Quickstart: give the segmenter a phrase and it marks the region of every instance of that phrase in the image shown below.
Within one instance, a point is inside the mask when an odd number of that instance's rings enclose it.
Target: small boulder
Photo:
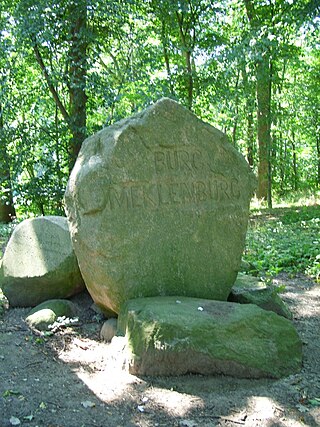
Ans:
[[[228,301],[243,304],[255,304],[265,310],[272,311],[281,316],[291,319],[293,318],[292,313],[280,297],[277,289],[273,286],[268,286],[257,278],[249,275],[239,274],[229,296]]]
[[[59,317],[74,318],[78,313],[78,309],[75,304],[68,300],[58,299],[46,301],[32,309],[26,318],[26,323],[31,327],[41,331],[50,330],[49,326],[56,322]]]
[[[182,297],[154,297],[131,300],[122,307],[118,319],[119,334],[125,334],[130,352],[129,372],[133,374],[146,375],[180,375],[188,373],[211,374],[223,374],[237,377],[254,378],[267,377],[276,378],[295,373],[301,369],[302,359],[302,343],[292,323],[286,319],[252,304],[241,305],[228,302]]]
[[[84,289],[84,284],[73,249],[69,232],[67,220],[65,217],[51,216],[45,216],[26,220],[19,224],[15,229],[8,243],[3,258],[1,283],[3,291],[9,302],[10,306],[19,306],[23,307],[34,306],[51,298],[67,298]]]
[[[103,341],[107,342],[111,342],[111,341],[116,334],[117,330],[117,319],[115,318],[111,318],[104,322],[104,323],[101,329],[100,334],[100,339]]]

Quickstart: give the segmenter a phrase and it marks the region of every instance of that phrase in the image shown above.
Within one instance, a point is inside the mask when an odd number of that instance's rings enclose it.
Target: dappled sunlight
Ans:
[[[197,409],[203,408],[204,404],[203,400],[199,396],[178,392],[171,389],[164,388],[158,387],[150,387],[145,394],[147,398],[160,407],[171,416],[182,417],[186,416],[190,411]],[[167,381],[170,383],[170,380]]]
[[[271,420],[277,415],[278,417],[279,412],[283,412],[283,409],[276,404],[274,400],[268,397],[260,396],[253,396],[248,399],[248,404],[251,409],[252,407],[252,413],[247,417],[253,421],[264,420]]]
[[[79,379],[102,401],[109,404],[126,399],[130,398],[130,391],[134,390],[141,390],[141,401],[144,405],[149,404],[155,405],[161,408],[161,410],[171,416],[183,417],[191,410],[203,407],[203,400],[197,396],[179,392],[174,390],[157,386],[149,386],[147,381],[136,376],[129,374],[126,368],[127,357],[124,345],[124,339],[121,337],[117,337],[109,344],[85,338],[75,338],[58,353],[59,360],[72,366],[72,370]]]

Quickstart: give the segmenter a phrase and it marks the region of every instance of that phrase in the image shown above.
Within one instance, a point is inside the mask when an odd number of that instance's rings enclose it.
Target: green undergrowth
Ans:
[[[305,274],[320,282],[320,205],[315,204],[311,206],[302,206],[284,207],[272,209],[252,209],[247,234],[246,247],[243,258],[250,267],[250,273],[254,275],[265,277],[272,277],[283,271],[293,276],[299,273]],[[11,234],[15,224],[0,224],[0,259],[3,255],[4,247]]]
[[[320,282],[320,205],[319,205],[285,208],[265,209],[259,211],[253,209],[247,233],[246,248],[243,259],[249,264],[251,269],[250,273],[257,275],[268,277],[272,277],[283,271],[294,277],[298,273],[305,274]]]

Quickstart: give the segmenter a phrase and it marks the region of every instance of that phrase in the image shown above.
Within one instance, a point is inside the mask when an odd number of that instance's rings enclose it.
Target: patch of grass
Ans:
[[[252,274],[264,276],[274,276],[280,272],[285,271],[293,276],[299,273],[304,273],[320,281],[320,205],[305,206],[286,208],[277,208],[269,210],[265,210],[253,211],[248,229],[245,254],[243,258],[252,266]]]

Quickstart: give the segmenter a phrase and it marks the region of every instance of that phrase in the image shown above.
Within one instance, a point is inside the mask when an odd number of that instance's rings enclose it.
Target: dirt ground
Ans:
[[[123,352],[113,344],[100,342],[99,334],[103,321],[91,308],[92,300],[86,292],[72,299],[81,307],[80,325],[56,332],[52,337],[43,337],[31,331],[23,321],[29,309],[7,309],[0,320],[0,427],[6,427],[11,425],[57,427],[92,427],[166,426],[207,427],[220,426],[271,427],[316,426],[320,424],[320,286],[302,276],[292,279],[283,274],[274,282],[287,285],[283,297],[294,313],[294,322],[304,344],[304,361],[301,373],[279,380],[259,380],[237,379],[224,376],[210,377],[191,375],[179,377],[138,377],[130,375],[123,369]]]

